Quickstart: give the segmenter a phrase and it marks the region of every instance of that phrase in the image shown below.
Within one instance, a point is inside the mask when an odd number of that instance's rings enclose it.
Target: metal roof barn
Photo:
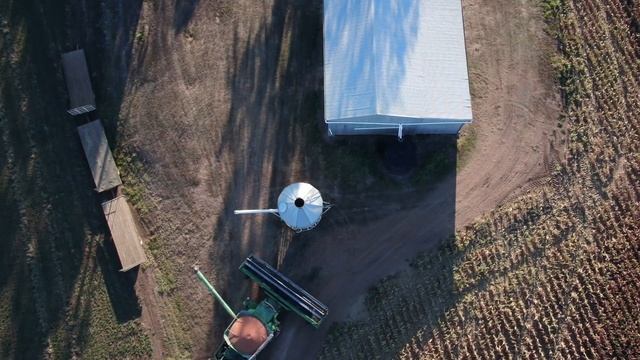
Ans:
[[[77,115],[95,110],[95,97],[93,92],[87,65],[84,50],[81,49],[62,54],[62,64],[70,101],[68,113],[72,115]]]
[[[469,88],[461,0],[324,0],[324,72],[325,120],[331,135],[377,134],[390,134],[400,136],[411,134],[457,133],[463,125],[472,121],[471,102]]]

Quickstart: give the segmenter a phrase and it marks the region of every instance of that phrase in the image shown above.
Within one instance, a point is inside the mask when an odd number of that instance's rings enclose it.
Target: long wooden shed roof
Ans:
[[[81,49],[62,54],[62,62],[66,84],[69,94],[70,102],[68,112],[72,115],[76,115],[95,110],[95,97],[93,92],[84,51]]]
[[[119,196],[102,204],[103,211],[111,233],[120,261],[122,267],[121,271],[127,271],[145,262],[146,258],[142,244],[142,239],[140,235],[130,207],[124,196]]]
[[[96,187],[96,191],[101,192],[111,189],[122,184],[117,167],[114,160],[100,120],[96,120],[78,127],[78,131],[83,148],[93,176]]]

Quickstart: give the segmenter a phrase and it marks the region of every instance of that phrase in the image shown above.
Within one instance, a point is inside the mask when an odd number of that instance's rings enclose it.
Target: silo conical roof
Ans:
[[[319,191],[314,187],[307,183],[300,182],[292,184],[283,189],[278,198],[278,211],[281,218],[288,226],[297,231],[307,230],[316,226],[319,222],[323,213],[323,200]]]

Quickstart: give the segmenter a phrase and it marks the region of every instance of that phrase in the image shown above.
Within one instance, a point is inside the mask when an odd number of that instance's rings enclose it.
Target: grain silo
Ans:
[[[310,230],[318,225],[323,214],[332,206],[324,201],[321,194],[313,185],[303,182],[297,182],[289,185],[283,189],[278,198],[278,207],[270,209],[261,209],[235,210],[234,213],[239,215],[252,214],[273,214],[279,217],[285,224],[296,232],[300,232]]]

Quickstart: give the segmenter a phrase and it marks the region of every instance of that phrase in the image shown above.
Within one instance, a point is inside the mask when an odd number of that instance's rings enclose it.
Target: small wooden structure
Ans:
[[[114,160],[105,135],[103,127],[99,119],[78,127],[78,131],[85,155],[91,169],[96,187],[96,192],[101,192],[109,190],[122,184],[117,167]]]
[[[62,54],[62,62],[65,79],[69,95],[70,101],[68,113],[72,115],[77,115],[89,112],[95,110],[95,97],[93,92],[85,56],[84,50],[81,49]]]
[[[111,200],[102,203],[102,208],[112,236],[120,261],[122,268],[120,271],[127,271],[145,262],[146,258],[142,244],[142,240],[131,210],[124,196],[119,196]]]

